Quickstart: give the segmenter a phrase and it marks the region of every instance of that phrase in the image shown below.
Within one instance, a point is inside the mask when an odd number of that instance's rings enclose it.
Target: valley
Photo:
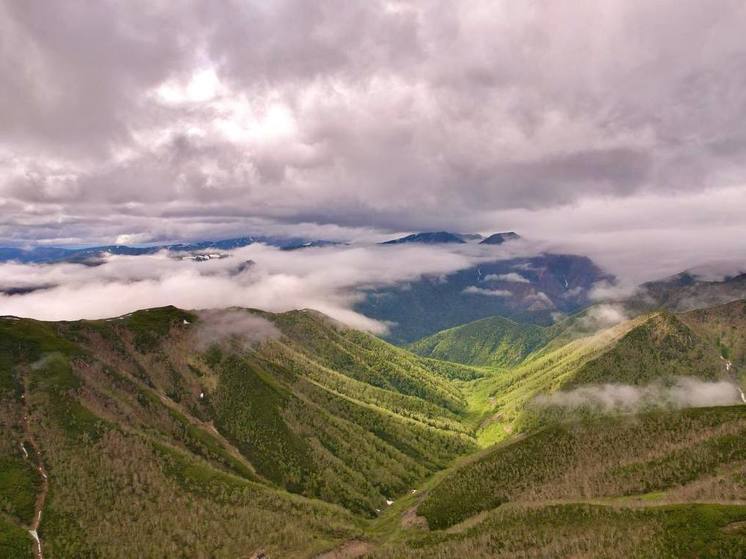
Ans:
[[[549,555],[675,557],[683,549],[698,549],[699,556],[740,557],[746,547],[746,410],[735,387],[743,386],[746,363],[746,301],[737,302],[675,314],[662,309],[602,327],[592,321],[598,310],[591,307],[551,326],[537,326],[495,316],[446,330],[402,348],[342,325],[313,310],[274,314],[248,309],[194,312],[168,307],[139,311],[116,319],[52,323],[8,317],[0,318],[3,452],[0,486],[0,548],[7,557],[41,556],[28,530],[37,530],[44,557],[166,555],[185,550],[193,557],[232,557],[261,552],[271,557],[437,557],[463,554],[480,558]],[[709,402],[681,405],[675,401],[607,409],[594,400],[567,407],[552,399],[605,384],[657,395],[682,389],[681,379],[732,390]],[[698,531],[681,529],[694,522]]]

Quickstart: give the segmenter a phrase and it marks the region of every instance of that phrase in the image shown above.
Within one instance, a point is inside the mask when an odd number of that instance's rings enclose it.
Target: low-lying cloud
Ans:
[[[609,384],[584,386],[568,391],[560,391],[545,395],[540,395],[533,400],[533,405],[539,408],[557,407],[571,409],[590,409],[606,413],[630,413],[651,408],[679,408],[733,405],[745,402],[743,393],[737,384],[726,380],[710,382],[688,377],[677,377],[672,384],[654,383],[642,386],[636,386],[624,384]]]
[[[622,322],[629,318],[622,304],[597,304],[588,309],[580,320],[581,326],[590,330],[595,330],[609,327]]]
[[[224,257],[200,262],[180,259],[167,251],[145,256],[109,256],[98,266],[66,263],[48,265],[9,263],[0,264],[0,290],[16,288],[16,295],[0,294],[0,315],[12,315],[48,320],[64,320],[104,318],[121,315],[138,309],[169,305],[187,309],[249,307],[275,312],[306,308],[315,309],[350,326],[378,333],[386,332],[386,325],[355,312],[352,307],[361,298],[361,289],[417,280],[424,275],[435,276],[452,273],[484,261],[536,254],[535,249],[525,243],[516,243],[511,247],[493,247],[474,245],[439,247],[416,245],[394,246],[364,245],[313,248],[296,251],[285,251],[259,243],[224,253]]]
[[[478,295],[482,295],[496,297],[511,297],[512,293],[508,290],[500,289],[493,289],[483,288],[475,286],[468,286],[463,291],[464,294]]]
[[[489,274],[484,277],[482,281],[501,281],[517,283],[531,283],[528,279],[523,276],[519,274],[514,272],[503,274]]]
[[[249,349],[267,340],[280,338],[281,332],[273,323],[262,317],[240,309],[211,309],[198,312],[199,320],[195,330],[197,348],[203,351],[215,344],[230,343],[237,345],[243,349]]]

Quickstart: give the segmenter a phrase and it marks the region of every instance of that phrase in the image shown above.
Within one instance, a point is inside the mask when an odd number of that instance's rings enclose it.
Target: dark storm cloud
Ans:
[[[248,226],[281,227],[314,221],[324,227],[400,230],[450,228],[471,232],[551,219],[558,208],[598,199],[669,200],[671,213],[706,191],[725,201],[746,184],[746,41],[746,7],[739,1],[640,0],[503,2],[377,2],[319,1],[58,2],[0,0],[0,242],[114,240],[121,236],[149,240],[242,233]],[[643,227],[643,211],[631,213],[622,230]],[[565,224],[582,232],[596,217],[581,211],[587,222]],[[709,207],[703,219],[716,225],[721,218]]]

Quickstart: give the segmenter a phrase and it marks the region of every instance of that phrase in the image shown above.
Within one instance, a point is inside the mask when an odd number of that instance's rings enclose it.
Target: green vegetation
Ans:
[[[32,542],[25,530],[8,521],[0,515],[0,556],[14,559],[33,558]]]
[[[377,559],[422,559],[448,557],[467,557],[477,559],[494,559],[520,557],[587,557],[610,559],[625,559],[629,557],[644,559],[679,559],[683,557],[722,559],[739,559],[746,549],[746,533],[737,527],[746,520],[746,507],[714,505],[677,505],[641,508],[616,507],[585,504],[557,504],[544,506],[530,505],[506,505],[491,512],[476,525],[454,533],[435,532],[431,533],[413,532],[405,541],[385,546],[368,556]]]
[[[5,449],[8,455],[0,457],[0,511],[8,514],[22,522],[29,523],[33,517],[35,500],[38,489],[38,475],[30,468],[28,463],[9,449]]]
[[[712,380],[722,376],[723,367],[716,347],[699,337],[681,320],[676,316],[668,313],[658,313],[627,333],[611,350],[580,368],[563,387],[603,382],[612,382],[630,384],[643,384],[680,375],[695,375],[701,378]]]
[[[122,321],[132,336],[136,348],[142,352],[153,351],[174,325],[181,324],[185,321],[190,322],[195,321],[195,316],[191,313],[176,308],[172,306],[142,310],[123,317]]]
[[[533,352],[549,342],[551,329],[529,324],[523,325],[502,317],[494,316],[442,331],[413,343],[408,346],[411,351],[423,356],[470,365],[493,367],[509,367],[517,365]]]
[[[648,384],[687,374],[706,379],[737,379],[744,364],[746,307],[741,303],[679,315],[654,312],[597,332],[584,314],[550,327],[524,326],[496,316],[442,332],[412,345],[419,355],[341,325],[313,310],[278,314],[238,310],[269,321],[280,333],[249,345],[226,339],[204,348],[199,329],[211,327],[210,316],[164,307],[109,320],[50,323],[0,318],[0,555],[23,557],[31,552],[29,525],[42,484],[35,466],[36,454],[24,458],[20,443],[32,434],[50,479],[39,532],[49,557],[246,557],[262,549],[271,557],[309,557],[344,544],[366,548],[369,557],[511,557],[515,556],[652,557],[741,557],[746,546],[746,508],[733,504],[746,499],[746,406],[659,411],[619,416],[535,406],[536,395],[593,383]]]
[[[684,486],[694,480],[717,474],[718,469],[737,466],[746,459],[746,406],[690,409],[682,411],[615,417],[576,423],[557,424],[509,444],[500,445],[478,460],[454,471],[432,490],[418,509],[432,528],[447,528],[483,510],[488,510],[510,501],[581,500],[641,494]]]

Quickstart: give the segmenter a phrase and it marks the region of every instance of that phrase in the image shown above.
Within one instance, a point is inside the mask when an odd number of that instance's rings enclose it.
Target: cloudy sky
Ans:
[[[746,202],[746,6],[741,0],[403,1],[185,1],[181,2],[0,0],[0,245],[156,242],[279,231],[325,238],[360,238],[416,230],[449,229],[466,232],[516,229],[528,237],[593,246],[644,244],[665,253],[680,245],[702,257],[714,250],[729,254],[743,244]]]

